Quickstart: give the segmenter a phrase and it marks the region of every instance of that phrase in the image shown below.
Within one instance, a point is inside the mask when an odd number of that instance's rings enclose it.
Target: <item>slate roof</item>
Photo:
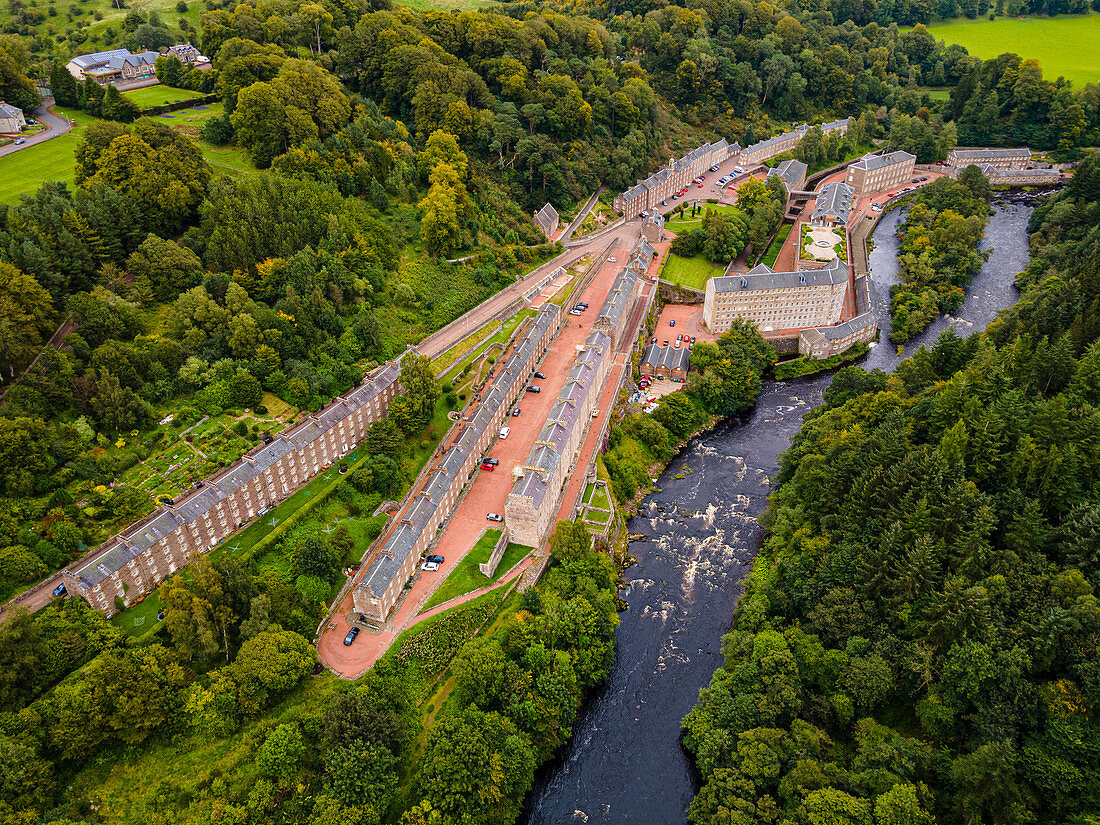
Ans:
[[[654,369],[659,366],[663,366],[671,370],[679,368],[688,371],[690,367],[690,354],[686,346],[676,347],[669,345],[660,345],[650,344],[646,349],[641,363],[643,366],[648,365]]]
[[[341,416],[321,414],[324,426],[312,421],[296,429],[291,439],[280,436],[270,443],[256,448],[232,466],[207,480],[204,485],[176,504],[161,508],[144,521],[140,521],[120,533],[106,550],[75,571],[75,575],[83,580],[88,587],[93,587],[146,549],[176,530],[201,518],[237,490],[292,451],[309,444],[311,440],[339,422]],[[399,378],[399,372],[389,364],[371,375],[364,384],[348,395],[355,401],[338,400],[329,408],[346,417]]]
[[[865,328],[870,325],[876,323],[875,314],[872,312],[866,312],[846,322],[832,326],[815,328],[824,338],[831,340],[835,340],[843,338]]]
[[[841,223],[846,223],[849,217],[854,198],[854,190],[844,182],[834,182],[823,186],[816,197],[812,220],[820,220],[830,216],[835,216]]]
[[[617,325],[630,304],[634,289],[637,283],[637,274],[629,267],[619,272],[608,295],[597,316],[597,322],[602,321],[608,324],[613,330]]]
[[[1031,160],[1031,151],[1026,146],[1017,148],[954,148],[949,153],[959,160],[980,160],[990,158],[1001,158],[1008,159],[1025,158]]]
[[[851,167],[871,171],[910,160],[915,160],[915,155],[904,151],[897,151],[885,154],[867,154],[862,157],[851,165]]]
[[[400,574],[403,564],[448,493],[456,479],[464,480],[464,468],[469,458],[477,451],[482,437],[493,424],[494,416],[508,399],[510,391],[525,383],[527,376],[521,368],[525,361],[525,355],[534,353],[548,328],[554,324],[561,310],[555,304],[544,304],[503,368],[483,397],[478,409],[454,443],[444,454],[406,510],[397,527],[379,548],[375,558],[356,587],[365,589],[377,598],[381,598],[395,577]]]
[[[789,191],[795,188],[799,181],[803,180],[808,170],[808,166],[803,162],[793,159],[789,159],[781,163],[776,167],[768,171],[768,177],[776,176],[782,180]]]
[[[715,292],[731,292],[814,286],[842,283],[848,279],[848,267],[835,258],[830,264],[821,269],[790,272],[777,272],[762,264],[755,267],[746,274],[716,277],[711,279]]]
[[[22,110],[16,107],[10,105],[0,100],[0,117],[5,118],[17,118],[22,116]]]
[[[589,335],[583,348],[578,351],[569,375],[524,465],[526,471],[523,477],[516,479],[509,495],[529,499],[535,509],[541,508],[548,490],[547,481],[563,458],[561,451],[576,428],[585,426],[592,395],[601,389],[595,385],[600,360],[610,347],[611,341],[606,334],[596,331]]]

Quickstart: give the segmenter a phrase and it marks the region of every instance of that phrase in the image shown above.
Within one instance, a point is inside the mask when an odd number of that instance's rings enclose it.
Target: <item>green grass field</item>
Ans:
[[[28,146],[0,158],[0,203],[15,203],[21,195],[32,194],[45,180],[60,180],[74,185],[76,164],[75,151],[80,129],[33,146]]]
[[[668,282],[682,285],[704,291],[708,278],[722,275],[724,271],[724,266],[713,264],[701,255],[690,258],[685,258],[669,253],[660,272],[660,279]]]
[[[156,85],[128,91],[123,93],[124,97],[130,100],[144,110],[156,106],[203,97],[200,93],[188,90],[175,88],[163,85]]]
[[[479,564],[488,561],[489,555],[500,536],[500,530],[489,530],[467,554],[427,602],[422,610],[426,610],[497,581],[529,553],[533,549],[527,546],[511,543],[506,548],[492,580],[485,577],[478,568]],[[422,575],[432,575],[430,572]]]
[[[1100,13],[1086,15],[1067,15],[1050,18],[979,20],[958,19],[929,26],[929,31],[938,39],[964,46],[971,54],[986,60],[1007,52],[1017,53],[1023,58],[1035,58],[1039,60],[1046,78],[1052,81],[1062,75],[1079,89],[1086,83],[1100,81]]]
[[[68,134],[25,148],[0,158],[0,203],[14,203],[21,195],[33,193],[47,180],[62,180],[74,186],[76,164],[74,152],[82,134],[82,128],[98,120],[82,111],[54,107],[55,113],[76,120],[78,127]],[[216,146],[199,139],[199,128],[204,120],[222,114],[222,103],[217,103],[204,110],[186,109],[171,113],[171,118],[163,118],[169,125],[197,141],[211,167],[215,177],[242,174],[255,170],[248,156],[242,149],[231,146]],[[193,92],[157,86],[126,94],[165,91],[185,96],[177,99],[189,99],[198,95]],[[144,105],[155,105],[155,101]]]

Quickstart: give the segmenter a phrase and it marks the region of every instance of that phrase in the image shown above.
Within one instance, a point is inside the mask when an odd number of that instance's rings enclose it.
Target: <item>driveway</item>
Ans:
[[[24,144],[17,146],[13,143],[0,149],[0,157],[22,150],[67,133],[72,129],[71,123],[67,119],[48,112],[48,106],[53,106],[53,101],[50,99],[34,112],[34,119],[46,126],[46,130],[26,137]]]

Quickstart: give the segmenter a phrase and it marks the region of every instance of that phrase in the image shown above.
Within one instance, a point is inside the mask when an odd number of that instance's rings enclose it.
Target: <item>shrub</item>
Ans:
[[[254,412],[259,415],[268,415],[268,409],[265,405],[261,404],[257,404],[253,409]]]

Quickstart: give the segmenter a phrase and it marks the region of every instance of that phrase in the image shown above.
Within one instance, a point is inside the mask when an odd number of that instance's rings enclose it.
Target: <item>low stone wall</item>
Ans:
[[[704,303],[705,295],[703,291],[661,280],[659,284],[659,297],[662,302],[683,305],[700,305]]]
[[[503,529],[499,538],[487,562],[479,564],[479,571],[491,581],[509,543],[511,535],[509,529]]]

